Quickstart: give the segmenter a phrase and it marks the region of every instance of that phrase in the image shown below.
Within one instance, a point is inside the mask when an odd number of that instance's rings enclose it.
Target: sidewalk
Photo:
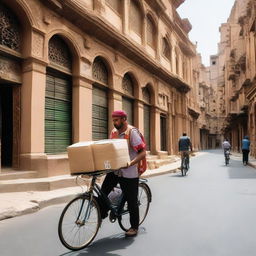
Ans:
[[[0,220],[35,212],[47,206],[62,203],[68,202],[78,194],[84,192],[87,188],[85,185],[80,187],[79,186],[73,187],[63,188],[54,190],[46,191],[38,191],[18,192],[4,193],[0,193]],[[142,178],[148,178],[153,176],[162,175],[168,173],[173,173],[177,172],[180,165],[180,161],[177,161],[170,164],[162,166],[156,169],[148,170],[142,175]]]
[[[231,151],[231,155],[232,153],[231,158],[232,158],[236,160],[240,160],[242,165],[242,153],[235,152]],[[256,168],[256,158],[254,158],[250,156],[249,155],[249,159],[248,166],[250,166],[254,168]]]

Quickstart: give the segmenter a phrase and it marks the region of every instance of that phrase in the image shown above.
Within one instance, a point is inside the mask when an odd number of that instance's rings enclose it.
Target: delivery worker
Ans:
[[[128,237],[136,236],[138,231],[139,221],[139,209],[137,200],[138,196],[138,192],[139,176],[137,164],[146,156],[146,146],[141,137],[138,129],[131,129],[131,125],[128,125],[127,118],[127,114],[121,110],[117,110],[112,113],[112,118],[113,124],[115,128],[111,131],[111,138],[118,138],[120,139],[128,137],[129,153],[131,161],[127,166],[128,167],[107,174],[102,185],[102,190],[107,196],[115,186],[119,183],[122,190],[125,198],[128,204],[128,208],[130,216],[130,220],[131,228],[124,234]],[[106,218],[108,209],[103,209],[102,214],[102,218]]]

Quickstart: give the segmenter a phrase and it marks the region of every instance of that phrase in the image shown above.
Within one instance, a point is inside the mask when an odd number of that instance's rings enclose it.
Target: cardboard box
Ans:
[[[122,167],[126,167],[128,162],[130,162],[130,160],[128,148],[128,144],[126,139],[109,139],[107,140],[103,140],[97,141],[92,144],[92,147],[94,159],[94,163],[96,170],[112,169],[116,170],[121,168]]]
[[[95,171],[99,170],[112,169],[116,170],[126,166],[130,160],[128,148],[128,144],[126,139],[108,139],[106,140],[92,141],[75,143],[67,148],[68,155],[69,159],[70,169],[71,174],[78,174]]]
[[[71,174],[86,172],[90,172],[95,171],[94,159],[93,158],[92,146],[93,142],[87,141],[89,142],[82,142],[76,143],[68,147],[67,148],[68,155],[70,167],[70,170]]]

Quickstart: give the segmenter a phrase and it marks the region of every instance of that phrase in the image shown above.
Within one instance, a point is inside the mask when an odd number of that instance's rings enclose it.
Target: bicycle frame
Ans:
[[[92,179],[89,188],[89,190],[82,194],[90,196],[89,197],[89,203],[86,210],[85,215],[81,224],[86,222],[85,221],[89,218],[92,203],[91,205],[92,200],[95,195],[96,194],[100,199],[101,197],[105,204],[106,203],[110,210],[114,215],[116,217],[120,216],[122,213],[122,215],[129,212],[128,209],[124,211],[121,212],[124,206],[125,202],[124,196],[120,202],[117,206],[112,204],[108,197],[102,191],[99,185],[96,183],[97,177],[102,175],[101,171],[100,170],[98,174],[92,174]],[[83,209],[84,205],[84,201],[83,201],[77,217],[77,224],[79,221],[79,219]],[[145,179],[141,179],[140,177],[139,181],[140,183],[144,183],[145,184],[147,180]],[[151,201],[151,192],[149,188],[148,187],[148,191],[150,196],[150,203]]]
[[[88,195],[89,197],[89,203],[86,209],[85,215],[82,223],[79,223],[79,219],[83,209],[84,205],[84,201],[83,201],[80,209],[77,218],[76,222],[79,224],[85,223],[85,221],[89,218],[92,203],[91,205],[92,200],[95,195],[95,194],[105,202],[103,203],[106,203],[112,213],[117,217],[121,214],[121,209],[122,209],[125,203],[125,201],[123,197],[117,207],[112,204],[108,197],[102,191],[99,185],[96,183],[97,177],[102,175],[102,174],[99,170],[99,174],[92,174],[92,179],[89,188],[90,189],[86,192],[82,194],[84,195]],[[128,210],[123,212],[122,213],[123,214],[129,211]]]
[[[114,223],[117,219],[120,228],[126,232],[130,227],[130,219],[128,207],[126,204],[126,200],[124,196],[118,192],[116,199],[114,195],[109,196],[105,194],[101,189],[100,185],[96,184],[97,178],[107,173],[116,170],[102,170],[104,171],[99,171],[83,174],[82,178],[86,176],[92,177],[87,191],[78,195],[66,205],[61,214],[58,226],[58,233],[60,240],[65,247],[72,250],[78,250],[84,248],[90,244],[97,234],[102,222],[101,213],[102,201],[110,208],[109,218],[110,222]],[[144,179],[139,179],[139,186],[138,203],[140,215],[139,224],[140,226],[146,218],[152,197],[151,192],[149,187]]]

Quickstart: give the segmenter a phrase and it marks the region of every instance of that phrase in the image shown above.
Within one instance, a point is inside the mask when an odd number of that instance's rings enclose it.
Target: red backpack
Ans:
[[[125,134],[124,138],[127,139],[129,145],[130,147],[130,134],[132,129],[136,129],[140,135],[140,136],[142,140],[145,145],[145,149],[146,147],[146,142],[144,137],[141,133],[137,128],[130,125],[128,125],[126,132],[125,130]],[[145,172],[147,168],[147,164],[146,157],[145,157],[139,161],[138,166],[138,171],[139,175],[141,175]],[[119,139],[119,134],[117,129],[113,129],[110,136],[111,139]]]

